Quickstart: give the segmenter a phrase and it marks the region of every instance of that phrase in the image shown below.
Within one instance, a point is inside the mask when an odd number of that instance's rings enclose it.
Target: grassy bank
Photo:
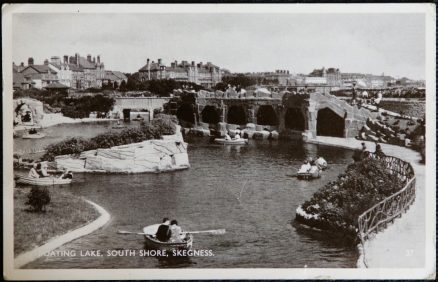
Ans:
[[[31,189],[29,188],[18,188],[14,189],[14,256],[42,245],[52,238],[66,233],[82,226],[94,220],[99,217],[98,212],[89,204],[82,199],[62,190],[58,187],[48,187],[51,198],[51,203],[46,207],[46,212],[38,213],[29,211],[29,207],[25,204],[27,200],[27,196]]]

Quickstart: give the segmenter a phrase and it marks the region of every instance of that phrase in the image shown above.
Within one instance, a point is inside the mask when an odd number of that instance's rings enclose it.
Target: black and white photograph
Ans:
[[[4,279],[45,279],[268,279],[272,278],[329,279],[436,279],[435,233],[436,169],[435,18],[435,4],[205,4],[133,4],[60,4],[8,4],[2,8],[3,120],[3,191]]]

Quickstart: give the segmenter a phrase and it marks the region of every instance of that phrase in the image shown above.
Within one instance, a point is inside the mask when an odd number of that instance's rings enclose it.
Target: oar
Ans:
[[[215,235],[219,235],[227,233],[225,229],[216,229],[218,230],[213,230],[195,231],[186,231],[181,233],[184,234],[188,234],[186,233],[194,234],[207,233]],[[120,230],[116,233],[121,234],[127,234],[146,235],[155,235],[155,232],[154,234],[138,232],[134,232],[122,230]]]
[[[153,234],[144,233],[138,232],[134,232],[122,230],[118,230],[118,232],[116,233],[121,234],[129,234],[144,235],[155,235]]]
[[[208,233],[214,235],[221,235],[226,233],[226,230],[224,229],[218,229],[216,230],[212,230],[196,231],[185,231],[181,233],[184,234],[188,234],[186,233],[193,234]]]

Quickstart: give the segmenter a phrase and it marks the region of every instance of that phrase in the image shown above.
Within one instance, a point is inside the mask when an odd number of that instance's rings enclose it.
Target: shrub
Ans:
[[[49,204],[51,199],[49,191],[45,188],[33,187],[28,195],[28,199],[26,203],[25,204],[30,206],[34,212],[45,212],[45,207]]]

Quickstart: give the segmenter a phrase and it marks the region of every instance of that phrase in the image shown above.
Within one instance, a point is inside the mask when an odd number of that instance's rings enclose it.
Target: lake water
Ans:
[[[260,141],[250,140],[249,146],[230,146],[216,145],[203,138],[188,138],[191,169],[171,173],[126,175],[116,174],[76,174],[72,185],[59,187],[91,200],[104,207],[112,216],[111,221],[101,229],[64,245],[58,251],[76,251],[76,256],[43,257],[29,264],[26,268],[161,268],[168,267],[213,268],[243,268],[266,267],[271,268],[334,267],[355,267],[358,255],[356,248],[344,244],[341,238],[331,238],[325,234],[292,225],[296,208],[327,182],[335,179],[352,160],[352,152],[343,149],[282,141]],[[185,230],[227,229],[224,235],[194,234],[193,250],[211,250],[214,256],[192,257],[185,259],[164,259],[137,256],[144,248],[144,238],[140,235],[127,235],[117,234],[118,230],[141,232],[142,227],[160,222],[163,217],[175,218]],[[325,171],[320,179],[304,182],[286,175],[296,172],[303,159],[317,154],[324,156],[329,164],[329,169]],[[84,134],[88,137],[105,130],[107,125],[95,124],[91,125],[72,125],[62,125],[50,128],[55,132],[67,132],[73,136]],[[107,250],[125,250],[136,250],[136,256],[106,256]],[[103,257],[80,257],[80,250],[101,250]],[[49,136],[44,142],[51,141]]]

